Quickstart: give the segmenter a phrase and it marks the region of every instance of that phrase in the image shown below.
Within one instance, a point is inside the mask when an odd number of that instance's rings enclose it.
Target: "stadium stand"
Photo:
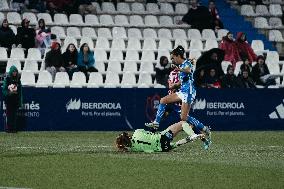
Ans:
[[[74,43],[78,49],[82,43],[87,43],[92,50],[93,48],[95,53],[96,67],[99,71],[100,76],[95,73],[90,73],[89,82],[81,87],[101,87],[105,83],[109,86],[122,87],[143,87],[147,86],[153,87],[154,82],[150,82],[149,77],[144,76],[145,72],[154,74],[153,68],[160,56],[165,55],[169,58],[170,51],[176,46],[181,45],[185,47],[187,54],[189,58],[197,58],[201,56],[203,52],[218,47],[219,41],[230,31],[234,33],[241,30],[247,34],[248,41],[257,55],[263,54],[267,56],[267,62],[274,62],[279,67],[279,71],[272,71],[276,74],[283,73],[282,62],[280,58],[284,53],[283,24],[280,18],[283,14],[282,5],[280,1],[262,5],[243,5],[241,6],[233,5],[224,0],[220,1],[216,1],[220,16],[226,28],[216,31],[209,29],[205,29],[201,32],[186,25],[177,25],[176,20],[180,19],[183,15],[187,13],[189,7],[187,3],[176,1],[163,1],[158,4],[154,3],[132,2],[118,2],[116,6],[113,2],[108,2],[96,3],[97,15],[89,14],[83,16],[79,14],[72,14],[68,16],[62,13],[56,13],[53,17],[48,13],[40,13],[24,12],[20,14],[11,10],[7,1],[1,1],[0,18],[7,17],[11,27],[15,33],[23,18],[28,18],[32,27],[36,27],[39,19],[43,18],[45,22],[51,29],[51,33],[55,34],[57,38],[56,40],[61,42],[63,52],[69,43]],[[31,70],[35,77],[42,72],[44,63],[39,50],[34,48],[28,49],[27,57],[22,48],[13,48],[10,56],[2,46],[0,50],[1,57],[0,61],[5,63],[6,71],[12,62],[23,63],[23,70]],[[120,78],[113,80],[106,76],[110,71],[121,74],[130,72],[136,76],[141,75],[141,79],[136,78],[134,86],[133,80],[129,83],[122,79],[120,84]],[[53,87],[71,87],[72,82],[76,82],[77,75],[70,81],[59,81],[66,76],[61,75],[53,83]],[[93,77],[107,78],[99,84],[94,82]],[[205,5],[209,1],[200,1]],[[271,67],[272,70],[278,70],[277,68]],[[224,69],[228,64],[224,64]],[[236,7],[233,9],[229,6]],[[145,81],[141,80],[145,77]],[[51,86],[49,82],[47,86]]]
[[[37,88],[44,88],[51,87],[52,85],[52,77],[50,73],[48,71],[44,70],[45,71],[40,71],[38,77],[38,79],[36,85]]]

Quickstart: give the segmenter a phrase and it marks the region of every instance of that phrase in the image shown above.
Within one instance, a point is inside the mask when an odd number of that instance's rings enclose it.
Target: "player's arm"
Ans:
[[[179,71],[182,72],[187,73],[187,74],[191,72],[191,68],[188,66],[187,66],[183,68],[179,68]]]
[[[181,84],[180,80],[178,83],[173,83],[169,81],[168,84],[169,82],[169,89],[174,90],[175,89],[179,89]]]
[[[173,65],[172,67],[177,69],[178,71],[186,73],[190,73],[191,71],[191,69],[189,65],[188,65],[183,68],[178,67],[180,66]]]

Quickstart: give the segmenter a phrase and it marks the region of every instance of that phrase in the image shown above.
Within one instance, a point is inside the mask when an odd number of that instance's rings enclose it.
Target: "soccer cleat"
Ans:
[[[154,121],[154,122],[149,123],[145,123],[145,126],[151,128],[158,129],[159,125],[159,123]]]
[[[209,150],[208,149],[210,146],[212,142],[210,141],[212,140],[205,139],[203,142],[203,147],[205,150]]]
[[[206,137],[210,140],[211,140],[211,127],[210,126],[206,126],[207,128],[205,132],[206,133]]]

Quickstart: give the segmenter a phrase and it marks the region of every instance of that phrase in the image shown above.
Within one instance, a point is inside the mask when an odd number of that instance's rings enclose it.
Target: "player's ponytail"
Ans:
[[[171,53],[172,55],[179,56],[184,59],[186,59],[184,57],[185,49],[180,45],[176,47]]]
[[[121,133],[116,139],[116,148],[117,146],[118,150],[123,151],[128,151],[128,148],[131,147],[131,138],[129,134],[125,132]]]

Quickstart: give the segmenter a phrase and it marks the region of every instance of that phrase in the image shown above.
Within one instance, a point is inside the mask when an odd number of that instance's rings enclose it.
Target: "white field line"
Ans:
[[[25,188],[11,187],[0,187],[0,189],[32,189],[30,188]]]
[[[112,146],[100,145],[96,146],[70,146],[72,147],[68,146],[57,146],[49,147],[33,146],[17,146],[11,148],[13,149],[44,149],[42,150],[47,149],[54,149],[61,148],[70,149],[91,148],[112,148]]]
[[[270,148],[283,148],[283,146],[267,146]]]

